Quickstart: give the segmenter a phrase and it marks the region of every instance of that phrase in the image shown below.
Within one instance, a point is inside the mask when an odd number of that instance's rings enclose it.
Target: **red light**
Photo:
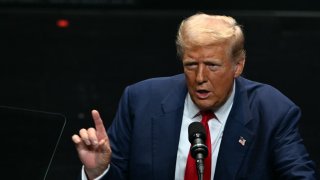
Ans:
[[[69,21],[65,19],[59,19],[58,21],[57,19],[56,25],[60,28],[67,28],[69,25]]]

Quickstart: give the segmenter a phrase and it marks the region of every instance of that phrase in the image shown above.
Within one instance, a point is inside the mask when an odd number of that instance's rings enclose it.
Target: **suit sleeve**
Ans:
[[[301,114],[300,109],[296,106],[291,106],[287,112],[284,116],[275,133],[274,142],[273,155],[274,153],[274,161],[275,169],[281,179],[294,179],[316,180],[317,178],[315,164],[310,158],[304,145],[298,129],[298,122],[300,118]]]

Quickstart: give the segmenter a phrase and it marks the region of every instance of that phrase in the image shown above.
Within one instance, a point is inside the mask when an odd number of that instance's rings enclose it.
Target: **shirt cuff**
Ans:
[[[85,172],[84,167],[85,166],[82,166],[81,175],[81,180],[88,180],[88,179]],[[95,180],[99,180],[108,172],[110,168],[110,163],[107,168],[101,175],[94,179]]]

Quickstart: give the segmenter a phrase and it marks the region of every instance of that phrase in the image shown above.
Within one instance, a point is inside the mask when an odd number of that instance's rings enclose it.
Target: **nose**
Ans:
[[[201,84],[207,81],[206,68],[207,67],[203,64],[200,64],[198,67],[197,73],[196,76],[196,82],[199,84]]]

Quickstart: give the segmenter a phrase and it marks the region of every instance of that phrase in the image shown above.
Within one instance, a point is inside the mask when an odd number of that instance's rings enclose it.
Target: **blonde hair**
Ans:
[[[209,46],[214,45],[228,41],[230,41],[231,45],[231,53],[234,57],[245,56],[244,43],[244,36],[241,28],[234,18],[228,16],[220,15],[210,15],[203,13],[198,13],[194,15],[187,18],[181,22],[177,35],[176,40],[177,53],[179,57],[182,57],[185,50],[195,47],[204,46]]]

